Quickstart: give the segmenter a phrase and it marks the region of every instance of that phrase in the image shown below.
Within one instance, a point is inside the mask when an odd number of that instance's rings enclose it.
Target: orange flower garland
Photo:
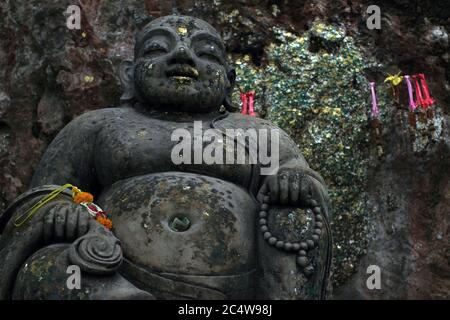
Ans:
[[[78,204],[82,203],[83,202],[92,203],[93,201],[93,195],[87,192],[80,192],[73,197],[73,201]]]
[[[111,230],[112,228],[112,221],[107,217],[106,213],[99,207],[93,203],[94,198],[92,194],[82,191],[73,185],[72,190],[72,198],[75,203],[83,205],[89,212],[92,217],[98,222],[107,228]]]
[[[102,216],[98,216],[95,220],[104,226],[109,229],[112,229],[112,222],[109,218]]]
[[[99,207],[93,203],[94,198],[92,194],[82,191],[73,185],[72,190],[72,196],[75,203],[83,205],[96,220],[107,228],[112,230],[112,221],[107,217],[105,212]]]
[[[94,198],[92,194],[82,191],[78,188],[70,184],[65,184],[52,191],[52,192],[42,198],[32,207],[14,220],[14,225],[18,227],[22,226],[25,222],[32,218],[35,213],[41,208],[45,205],[53,200],[62,192],[66,189],[71,188],[72,192],[72,200],[76,203],[84,206],[88,211],[93,218],[101,224],[107,228],[111,230],[113,225],[111,220],[107,216],[106,212],[105,212],[99,207],[93,203]]]
[[[82,202],[81,205],[85,207],[93,218],[98,222],[107,228],[111,230],[113,225],[111,220],[107,217],[106,212],[103,211],[100,207],[95,204],[91,202],[90,203],[86,202]]]

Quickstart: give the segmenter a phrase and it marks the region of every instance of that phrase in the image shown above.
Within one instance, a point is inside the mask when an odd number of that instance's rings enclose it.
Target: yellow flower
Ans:
[[[396,86],[400,84],[402,82],[403,78],[403,76],[400,76],[401,71],[395,75],[392,75],[388,74],[388,76],[384,81],[385,83],[389,81],[390,81],[392,85]]]

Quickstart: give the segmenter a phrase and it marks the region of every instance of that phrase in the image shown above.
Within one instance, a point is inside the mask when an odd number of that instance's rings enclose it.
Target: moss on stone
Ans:
[[[238,88],[242,91],[256,90],[257,98],[255,106],[257,112],[269,119],[286,131],[292,136],[312,168],[320,172],[326,180],[333,205],[334,267],[334,281],[337,285],[343,282],[355,271],[359,257],[364,254],[373,232],[370,221],[371,215],[367,203],[366,185],[367,169],[370,159],[370,144],[368,124],[369,96],[368,82],[363,74],[366,68],[376,66],[376,62],[364,56],[351,37],[345,36],[344,29],[316,22],[310,30],[299,36],[276,27],[272,30],[277,40],[266,49],[266,65],[259,67],[254,66],[249,56],[234,57],[234,64],[237,71]],[[237,93],[234,102],[239,103]],[[315,43],[313,48],[311,43],[313,38]],[[380,104],[384,102],[382,93]]]

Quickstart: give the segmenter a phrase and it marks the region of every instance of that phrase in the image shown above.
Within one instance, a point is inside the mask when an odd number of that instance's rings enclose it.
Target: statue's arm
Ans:
[[[116,299],[149,299],[151,295],[138,289],[122,277],[117,271],[122,261],[122,251],[119,240],[108,230],[92,218],[84,207],[73,203],[70,192],[65,191],[52,201],[40,209],[20,226],[16,226],[14,222],[17,217],[27,212],[31,205],[60,185],[70,183],[92,193],[96,183],[94,159],[96,137],[103,124],[107,122],[110,111],[105,109],[86,113],[80,116],[67,125],[57,136],[47,149],[36,170],[32,182],[32,189],[20,197],[13,205],[8,208],[0,227],[0,299],[14,298],[19,299]],[[77,265],[82,271],[82,290],[67,290],[67,267]],[[39,272],[33,272],[40,268],[46,272],[45,276]]]
[[[258,295],[262,299],[323,299],[327,297],[329,284],[331,257],[331,234],[329,224],[331,213],[331,206],[323,178],[315,171],[311,169],[295,143],[287,134],[280,130],[279,149],[279,170],[275,174],[263,177],[257,198],[262,204],[265,198],[270,208],[267,226],[270,233],[277,239],[277,243],[271,245],[262,232],[258,238],[260,271]],[[319,224],[321,230],[317,231],[316,214],[308,214],[313,223],[308,226],[308,233],[300,235],[300,228],[305,227],[305,222],[301,219],[297,208],[312,206],[320,207],[321,222]],[[280,240],[292,247],[294,243],[304,246],[308,239],[309,244],[303,257],[307,258],[306,262],[300,261],[300,249],[287,250],[276,245]],[[315,232],[320,234],[315,240],[312,248],[312,236]]]
[[[261,180],[258,195],[258,199],[261,203],[263,195],[270,193],[271,203],[288,206],[297,206],[303,204],[307,198],[314,198],[320,203],[324,205],[327,215],[331,215],[329,195],[324,180],[319,173],[309,167],[309,165],[296,144],[282,129],[276,128],[279,132],[279,166],[278,171],[271,175],[263,176]]]
[[[75,119],[62,129],[48,147],[35,171],[30,187],[53,184],[54,185],[61,185],[70,183],[84,190],[94,193],[96,188],[97,180],[94,162],[95,145],[96,137],[98,133],[105,121],[104,111],[100,110],[85,113]]]

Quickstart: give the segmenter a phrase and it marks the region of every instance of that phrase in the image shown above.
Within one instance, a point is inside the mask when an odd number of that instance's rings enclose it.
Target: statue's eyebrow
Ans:
[[[152,29],[146,32],[140,40],[141,45],[142,44],[149,39],[154,36],[159,35],[167,36],[172,40],[174,40],[176,36],[174,32],[170,29],[168,28],[161,27],[153,29]]]
[[[191,38],[191,42],[203,40],[206,40],[214,42],[222,51],[222,53],[225,53],[225,47],[223,43],[220,38],[209,33],[202,31],[195,33]]]

